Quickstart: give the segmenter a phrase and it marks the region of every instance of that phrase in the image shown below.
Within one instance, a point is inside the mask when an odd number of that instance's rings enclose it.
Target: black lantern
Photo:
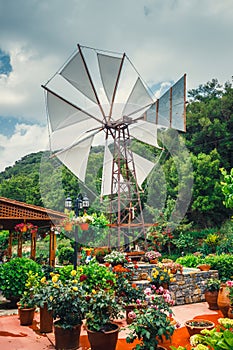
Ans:
[[[85,213],[86,211],[89,207],[90,206],[89,199],[86,194],[83,196],[82,204],[84,211]]]
[[[65,200],[65,209],[69,210],[69,212],[72,208],[72,200],[69,195]]]

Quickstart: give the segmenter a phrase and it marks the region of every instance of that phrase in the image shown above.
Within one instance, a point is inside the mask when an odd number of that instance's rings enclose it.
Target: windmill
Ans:
[[[78,48],[50,80],[41,87],[45,89],[51,152],[84,183],[89,153],[92,146],[103,145],[104,149],[100,198],[108,197],[110,205],[109,214],[111,226],[117,229],[117,246],[121,246],[121,232],[124,227],[128,229],[135,227],[141,230],[146,239],[146,233],[142,204],[140,195],[143,183],[152,170],[155,164],[151,161],[132,151],[131,144],[134,139],[160,149],[157,140],[157,129],[160,125],[164,127],[185,131],[185,108],[186,74],[182,77],[167,91],[159,99],[155,99],[153,95],[125,53],[114,53],[78,45]],[[123,235],[127,237],[127,229]]]

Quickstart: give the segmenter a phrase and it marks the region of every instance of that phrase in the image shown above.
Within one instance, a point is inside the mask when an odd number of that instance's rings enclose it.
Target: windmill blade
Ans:
[[[168,90],[148,109],[145,115],[145,120],[151,123],[159,124],[168,128],[172,128],[177,130],[186,131],[186,73]]]
[[[86,173],[87,164],[91,146],[94,136],[90,136],[78,143],[74,146],[65,150],[59,152],[55,154],[66,167],[82,181],[84,182]]]
[[[107,97],[109,102],[110,104],[111,102],[111,109],[112,111],[112,106],[114,102],[116,92],[124,60],[125,56],[125,54],[124,54],[120,57],[113,56],[99,53],[97,53],[98,62],[99,64],[99,68],[103,86]],[[111,116],[111,112],[110,110],[110,114]]]
[[[139,117],[134,114],[138,114],[140,112],[141,116],[143,113],[143,109],[148,107],[149,106],[154,102],[147,90],[142,82],[142,81],[138,76],[138,78],[129,96],[123,111],[123,115],[130,116],[134,118]]]
[[[87,120],[91,118],[101,123],[101,120],[97,118],[92,114],[86,111],[85,111],[66,100],[51,90],[44,86],[42,86],[46,89],[46,94],[47,110],[48,115],[51,129],[53,131],[60,129],[73,124]]]
[[[98,99],[97,101],[96,95],[93,89],[93,85],[92,85],[85,65],[81,55],[81,51],[78,51],[67,63],[64,67],[60,72],[60,75],[65,79],[73,86],[92,101],[97,104],[98,104]]]
[[[140,188],[141,186],[155,165],[154,163],[144,158],[133,152],[132,151],[134,161],[136,177],[137,184],[138,184]],[[133,171],[132,163],[130,163],[128,164],[131,171]]]
[[[156,124],[152,124],[148,122],[139,120],[136,122],[138,123],[132,124],[129,126],[131,136],[140,141],[146,143],[160,149],[162,148],[158,145],[157,138],[157,126]]]

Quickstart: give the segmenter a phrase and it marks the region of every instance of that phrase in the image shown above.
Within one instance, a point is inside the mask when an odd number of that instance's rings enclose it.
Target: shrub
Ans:
[[[19,300],[23,294],[25,290],[25,284],[28,277],[29,270],[35,273],[42,274],[41,266],[34,261],[30,259],[26,258],[21,258],[17,257],[17,258],[12,259],[8,262],[4,263],[0,266],[0,289],[3,295],[6,299],[13,300],[11,299]]]
[[[186,267],[196,267],[200,264],[203,263],[203,258],[200,257],[192,254],[188,254],[188,255],[181,257],[180,257],[175,261],[180,264]]]
[[[59,263],[64,264],[71,264],[74,260],[74,249],[71,247],[67,246],[63,246],[58,252],[58,257]]]

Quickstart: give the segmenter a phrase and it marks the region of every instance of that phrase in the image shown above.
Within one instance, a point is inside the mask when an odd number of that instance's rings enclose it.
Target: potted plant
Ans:
[[[123,265],[127,262],[126,258],[125,253],[114,250],[109,254],[108,254],[104,257],[104,261],[111,264],[113,266],[120,264]]]
[[[175,281],[174,275],[171,273],[170,269],[169,269],[161,263],[158,263],[156,267],[152,269],[151,282],[151,283],[157,287],[162,286],[167,289],[168,289],[170,283],[174,281]]]
[[[106,349],[111,350],[115,350],[118,338],[119,326],[113,322],[115,318],[121,317],[121,312],[122,310],[119,304],[118,304],[113,290],[109,289],[108,290],[100,289],[94,290],[86,296],[87,304],[87,311],[85,315],[86,321],[86,327],[89,341],[91,345],[91,349],[96,350],[101,350]]]
[[[120,303],[126,312],[126,320],[127,324],[132,323],[132,319],[128,317],[129,313],[130,312],[137,308],[144,307],[146,306],[146,303],[142,303],[145,301],[145,297],[144,290],[142,286],[138,286],[134,283],[131,282],[132,278],[132,270],[131,270],[120,265],[118,265],[113,268],[113,272],[115,273],[116,277],[116,282],[115,293],[117,297],[118,303]]]
[[[17,257],[12,259],[11,260],[0,265],[0,289],[4,297],[12,302],[15,306],[16,304],[22,296],[24,291],[25,291],[25,287],[26,281],[28,277],[28,272],[31,271],[40,275],[42,274],[41,266],[34,261],[30,259]]]
[[[191,319],[193,320],[188,320],[185,322],[185,326],[187,329],[190,336],[191,336],[195,334],[200,334],[200,332],[204,329],[209,329],[209,330],[214,328],[215,326],[214,322],[208,320],[202,319]]]
[[[205,299],[209,306],[209,309],[212,310],[218,310],[218,303],[217,305],[218,294],[220,287],[221,282],[219,279],[213,278],[211,278],[206,281],[205,290],[204,295],[205,293]]]
[[[101,248],[96,248],[94,252],[96,259],[99,263],[104,263],[104,258],[106,255],[110,253],[110,249],[107,247],[99,247]]]
[[[161,253],[157,252],[159,251],[149,250],[151,251],[147,251],[145,254],[145,260],[150,262],[151,263],[156,263],[158,262],[158,258],[161,257]]]
[[[40,310],[40,332],[43,333],[48,333],[52,332],[53,328],[53,317],[52,310],[48,310],[48,302],[50,298],[51,294],[51,286],[49,286],[49,280],[51,285],[51,278],[49,274],[49,277],[45,276],[39,279],[38,285],[37,286],[34,291],[34,296],[35,302],[37,306]]]
[[[27,280],[25,284],[25,289],[23,295],[17,304],[18,306],[18,311],[20,322],[21,325],[26,326],[31,325],[33,321],[35,311],[36,307],[36,303],[34,295],[34,291],[37,287],[38,283],[38,274],[33,274],[33,272],[29,271],[27,275]]]
[[[82,321],[84,317],[85,305],[85,297],[83,288],[80,282],[76,277],[76,270],[72,270],[68,279],[64,280],[60,278],[60,275],[52,272],[51,274],[51,278],[46,285],[47,293],[49,295],[48,304],[48,309],[52,310],[54,322],[55,345],[56,349],[75,349],[79,347],[79,338],[81,329]]]
[[[167,293],[160,295],[156,294],[156,288],[154,285],[153,288],[148,288],[146,292],[147,296],[147,300],[148,304],[146,308],[137,309],[128,315],[133,319],[133,322],[128,326],[130,331],[126,339],[127,343],[132,343],[136,338],[141,342],[135,346],[135,350],[145,350],[152,349],[156,350],[161,348],[161,343],[166,339],[170,339],[173,334],[175,327],[171,319],[172,311],[170,307],[173,303],[170,297],[164,295]]]

